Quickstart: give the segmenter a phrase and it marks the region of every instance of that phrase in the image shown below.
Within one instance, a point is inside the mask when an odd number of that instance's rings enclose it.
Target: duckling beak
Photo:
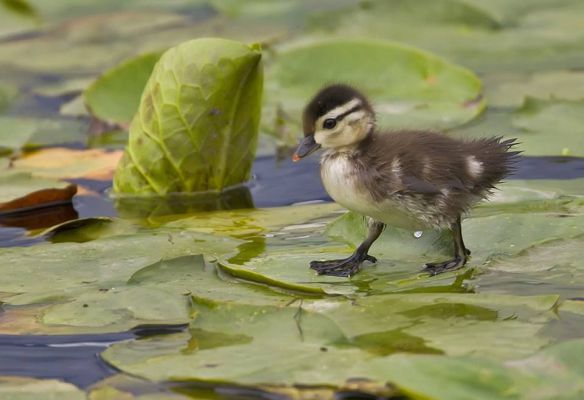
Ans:
[[[296,162],[305,157],[309,155],[320,148],[320,144],[316,143],[314,139],[314,135],[309,135],[304,138],[300,143],[297,149],[292,158],[292,161]]]

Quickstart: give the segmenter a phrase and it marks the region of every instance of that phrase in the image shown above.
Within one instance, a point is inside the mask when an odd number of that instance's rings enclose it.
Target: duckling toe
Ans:
[[[362,261],[354,257],[350,257],[346,259],[319,261],[312,261],[310,264],[310,268],[316,271],[320,275],[324,275],[344,277],[349,277],[355,274],[359,271]]]
[[[433,263],[429,263],[425,264],[424,272],[428,272],[432,276],[434,276],[442,273],[459,269],[463,267],[466,263],[466,258],[460,257],[456,257],[452,259],[442,262]]]

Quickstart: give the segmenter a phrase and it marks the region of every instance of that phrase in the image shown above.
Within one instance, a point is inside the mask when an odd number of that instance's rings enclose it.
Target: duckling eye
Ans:
[[[323,127],[326,129],[332,129],[336,126],[337,122],[336,119],[330,118],[331,119],[326,119],[323,123]]]

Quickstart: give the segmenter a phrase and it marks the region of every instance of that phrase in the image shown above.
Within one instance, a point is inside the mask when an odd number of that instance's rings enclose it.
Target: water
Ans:
[[[0,335],[0,376],[25,376],[37,378],[60,379],[73,384],[81,388],[86,388],[92,384],[118,372],[100,359],[99,354],[108,346],[117,342],[159,334],[173,333],[182,330],[185,326],[153,326],[133,329],[127,332],[102,334],[66,335]]]

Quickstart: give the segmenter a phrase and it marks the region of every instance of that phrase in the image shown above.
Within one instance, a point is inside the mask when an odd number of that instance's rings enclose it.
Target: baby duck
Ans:
[[[452,259],[443,262],[427,263],[424,270],[434,275],[464,267],[471,253],[464,245],[461,228],[461,217],[476,202],[488,196],[498,183],[511,172],[520,152],[510,150],[516,144],[515,139],[502,141],[501,137],[471,140],[460,140],[438,133],[416,130],[407,130],[391,132],[377,132],[375,125],[375,113],[367,98],[354,88],[343,84],[335,84],[323,88],[307,105],[303,114],[304,137],[293,156],[293,161],[297,161],[321,148],[325,149],[321,157],[321,179],[330,197],[344,207],[368,217],[368,236],[350,257],[340,260],[312,261],[309,266],[320,274],[349,277],[358,272],[363,261],[377,262],[376,258],[367,254],[370,247],[382,232],[386,224],[412,230],[431,229],[448,229],[452,232],[454,253]]]

